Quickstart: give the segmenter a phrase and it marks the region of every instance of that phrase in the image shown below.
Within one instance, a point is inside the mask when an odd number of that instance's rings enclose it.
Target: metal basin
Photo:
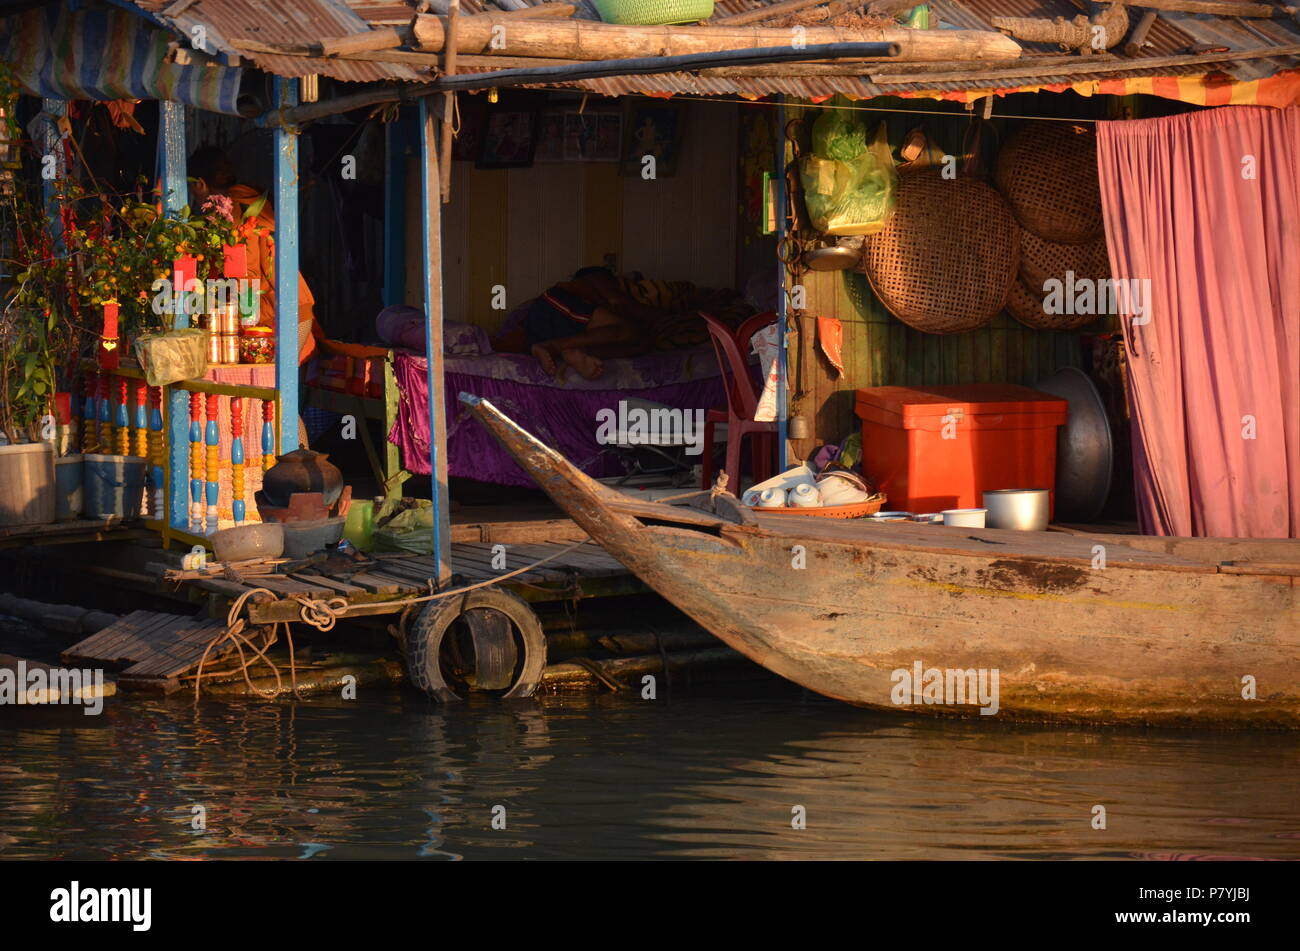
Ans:
[[[1067,424],[1058,430],[1058,446],[1056,472],[1055,518],[1059,521],[1091,521],[1101,513],[1110,491],[1113,468],[1113,443],[1108,417],[1101,397],[1091,379],[1080,369],[1068,367],[1037,383],[1034,388],[1066,400],[1068,404]]]
[[[1050,494],[1048,489],[1002,489],[982,492],[982,499],[987,512],[987,527],[1027,531],[1045,531],[1048,527],[1050,507]]]

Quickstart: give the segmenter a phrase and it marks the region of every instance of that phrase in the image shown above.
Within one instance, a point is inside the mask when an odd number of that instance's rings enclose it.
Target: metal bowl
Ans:
[[[861,251],[841,246],[833,246],[814,249],[805,253],[803,259],[805,266],[814,271],[825,271],[846,270],[854,267],[861,261],[862,255]]]
[[[1109,420],[1101,397],[1091,379],[1078,368],[1066,367],[1036,384],[1034,388],[1066,400],[1068,404],[1067,424],[1059,430],[1056,472],[1055,516],[1057,520],[1089,522],[1101,513],[1110,491],[1113,471],[1113,444]]]

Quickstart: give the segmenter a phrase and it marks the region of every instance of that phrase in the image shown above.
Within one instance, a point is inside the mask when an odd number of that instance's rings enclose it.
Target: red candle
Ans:
[[[107,370],[116,370],[119,366],[118,331],[118,321],[119,311],[118,302],[114,300],[104,302],[103,308],[103,328],[98,349],[98,361],[101,368]]]

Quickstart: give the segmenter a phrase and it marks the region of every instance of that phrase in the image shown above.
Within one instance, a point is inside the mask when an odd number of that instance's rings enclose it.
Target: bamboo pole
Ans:
[[[1140,53],[1149,32],[1158,17],[1157,11],[1147,8],[1123,45],[1123,52],[1130,57],[1135,57]]]
[[[457,52],[487,55],[530,55],[588,61],[682,55],[759,48],[792,47],[792,31],[749,26],[634,26],[575,20],[558,22],[512,19],[491,13],[462,20],[457,35]],[[840,27],[805,27],[798,37],[807,46],[844,42],[896,42],[902,59],[944,61],[956,59],[1003,60],[1019,58],[1022,49],[1013,39],[992,31],[885,29],[881,30]],[[446,42],[446,17],[418,14],[412,22],[412,36],[421,49],[440,52]]]

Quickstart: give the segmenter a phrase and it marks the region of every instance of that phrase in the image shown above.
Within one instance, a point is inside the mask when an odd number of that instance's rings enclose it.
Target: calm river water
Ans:
[[[94,718],[77,709],[6,708],[0,715],[0,858],[183,858],[216,857],[342,859],[671,858],[1300,858],[1300,740],[1288,736],[1096,731],[939,722],[868,713],[776,685],[653,701],[607,697],[434,707],[415,694],[387,690],[356,701],[321,699],[289,703],[119,699]],[[206,831],[191,828],[196,805],[206,812]],[[1093,829],[1095,805],[1105,806],[1106,829]],[[807,827],[791,828],[801,806]]]

